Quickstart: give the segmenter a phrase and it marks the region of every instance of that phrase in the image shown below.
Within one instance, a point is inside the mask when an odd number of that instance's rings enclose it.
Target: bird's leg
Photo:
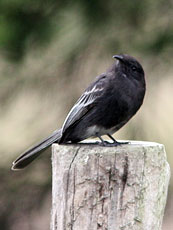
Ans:
[[[116,146],[124,144],[129,144],[129,142],[119,142],[114,139],[110,134],[107,134],[108,137],[113,140],[113,143],[109,143],[113,146]]]
[[[119,142],[114,139],[110,134],[107,134],[107,136],[111,137],[109,138],[113,140],[113,143],[107,142],[109,141],[104,141],[102,137],[98,135],[97,136],[101,141],[101,143],[99,143],[101,146],[110,147],[116,146],[124,144],[128,144],[130,142]]]
[[[118,142],[109,134],[107,134],[108,137],[113,140],[114,143]]]
[[[108,146],[110,143],[106,141],[104,141],[102,137],[98,135],[96,136],[101,140],[101,144],[100,142],[99,145],[104,146]]]

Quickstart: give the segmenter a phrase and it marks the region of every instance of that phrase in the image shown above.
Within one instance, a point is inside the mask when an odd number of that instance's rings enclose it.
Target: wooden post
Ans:
[[[95,144],[74,144],[62,145],[54,144],[52,149],[53,183],[52,195],[53,193],[52,207],[51,230],[161,230],[162,221],[166,202],[168,186],[170,175],[170,170],[167,162],[165,150],[163,145],[157,143],[145,142],[133,142],[129,144],[116,147],[102,147]]]

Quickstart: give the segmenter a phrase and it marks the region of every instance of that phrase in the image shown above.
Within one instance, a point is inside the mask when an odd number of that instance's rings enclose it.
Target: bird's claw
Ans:
[[[116,142],[118,141],[111,143],[107,141],[104,141],[99,143],[100,146],[109,147],[113,147],[126,144],[129,144],[131,142]]]

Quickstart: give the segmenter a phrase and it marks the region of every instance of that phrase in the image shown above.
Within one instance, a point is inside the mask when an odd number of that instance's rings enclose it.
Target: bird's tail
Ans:
[[[22,154],[14,161],[11,169],[14,170],[18,170],[22,169],[32,162],[35,158],[36,158],[47,148],[56,141],[57,143],[61,136],[61,130],[56,130],[49,136],[41,142],[34,146],[29,149]]]

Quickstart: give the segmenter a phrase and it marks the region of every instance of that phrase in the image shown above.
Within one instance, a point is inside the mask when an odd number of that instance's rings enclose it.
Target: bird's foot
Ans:
[[[130,142],[126,141],[128,142],[122,142],[114,141],[115,144],[120,145],[126,144],[130,144]]]
[[[113,147],[126,144],[129,144],[131,142],[122,142],[114,141],[113,143],[106,141],[101,142],[99,144],[100,146],[109,147]]]
[[[102,137],[98,135],[98,138],[102,141],[98,144],[101,146],[109,147],[113,147],[125,144],[129,144],[131,142],[119,142],[114,139],[110,134],[106,134],[112,139],[113,142],[112,143],[107,141],[104,141]]]

